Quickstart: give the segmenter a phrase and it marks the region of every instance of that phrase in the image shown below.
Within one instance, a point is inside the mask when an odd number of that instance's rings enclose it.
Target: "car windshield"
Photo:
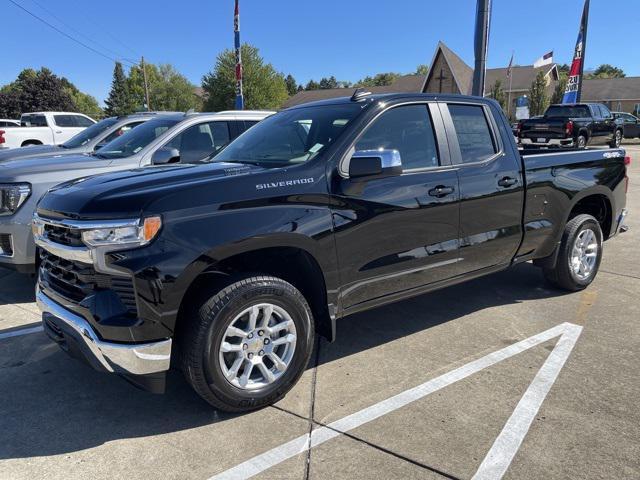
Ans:
[[[572,106],[553,105],[548,108],[544,116],[548,118],[550,117],[565,118],[586,118],[591,116],[588,107],[584,105]]]
[[[61,145],[62,148],[67,148],[67,149],[80,147],[91,141],[103,132],[112,126],[118,121],[117,118],[107,118],[85,129]]]
[[[345,127],[365,106],[361,103],[349,103],[339,105],[303,107],[284,111],[269,117],[248,130],[216,155],[211,161],[255,164],[265,167],[278,167],[303,163],[310,160],[322,152],[344,131]]]
[[[139,152],[159,136],[170,128],[179,123],[180,119],[174,118],[158,118],[146,122],[132,130],[126,134],[119,137],[108,143],[96,152],[96,156],[103,158],[107,158],[112,159],[129,157]]]

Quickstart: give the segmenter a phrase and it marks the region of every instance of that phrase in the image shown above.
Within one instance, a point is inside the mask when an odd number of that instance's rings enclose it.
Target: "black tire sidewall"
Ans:
[[[272,280],[250,283],[243,287],[230,298],[211,320],[202,354],[202,367],[208,387],[217,398],[234,409],[248,410],[272,404],[284,396],[297,381],[306,368],[313,346],[313,335],[311,314],[304,298],[295,288],[285,282]],[[292,361],[284,375],[271,385],[258,390],[243,390],[231,385],[223,375],[219,360],[219,351],[224,333],[232,320],[243,310],[252,305],[265,302],[272,303],[286,310],[294,321],[297,337],[295,351]]]
[[[603,256],[603,235],[599,224],[595,218],[589,215],[581,215],[572,220],[574,225],[568,224],[568,234],[563,241],[563,258],[558,260],[562,262],[561,275],[574,284],[576,290],[585,288],[592,283],[596,276]],[[598,244],[598,253],[595,266],[588,278],[584,279],[580,279],[576,277],[571,266],[571,252],[576,239],[581,232],[586,229],[590,229],[595,233]],[[574,223],[578,224],[577,229]]]

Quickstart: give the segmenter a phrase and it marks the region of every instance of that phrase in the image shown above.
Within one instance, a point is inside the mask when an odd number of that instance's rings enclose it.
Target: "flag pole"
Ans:
[[[576,99],[576,103],[579,103],[581,100],[581,95],[583,80],[583,74],[584,68],[586,47],[587,41],[588,19],[589,14],[590,0],[586,0],[583,11],[583,16],[584,28],[583,35],[582,58],[580,64],[579,81]]]
[[[240,30],[239,21],[239,0],[235,0],[234,23],[234,32],[235,54],[236,65],[235,69],[236,83],[236,91],[235,110],[244,110],[243,85],[243,73],[241,55]]]
[[[510,116],[511,98],[512,82],[513,70],[512,72],[513,65],[514,51],[512,51],[512,55],[508,71],[509,81],[508,101],[507,108],[507,117],[510,122]]]

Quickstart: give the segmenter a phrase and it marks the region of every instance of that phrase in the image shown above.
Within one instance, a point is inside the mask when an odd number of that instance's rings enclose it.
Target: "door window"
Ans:
[[[47,127],[47,122],[45,115],[23,115],[21,118],[21,125],[28,127]]]
[[[70,115],[55,115],[54,117],[55,123],[57,126],[62,127],[76,127],[75,121],[74,120],[74,116]]]
[[[478,105],[449,104],[448,107],[454,126],[461,153],[462,163],[470,163],[484,161],[496,154],[498,150],[487,119],[483,107]]]
[[[75,125],[75,126],[80,127],[88,127],[94,124],[94,122],[83,116],[79,115],[74,115],[73,117]]]
[[[611,118],[611,116],[612,116],[610,111],[607,107],[603,105],[599,105],[600,110],[603,118]]]
[[[228,144],[230,139],[229,130],[227,122],[217,121],[191,126],[168,142],[164,147],[175,148],[180,152],[180,161],[183,163],[192,163],[206,160],[209,156]]]
[[[427,105],[420,105],[407,105],[390,109],[377,118],[358,141],[355,147],[356,151],[385,149],[399,151],[402,160],[403,170],[408,170],[439,166],[439,159],[436,141]]]

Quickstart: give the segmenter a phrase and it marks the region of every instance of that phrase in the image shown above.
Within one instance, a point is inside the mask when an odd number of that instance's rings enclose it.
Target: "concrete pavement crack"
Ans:
[[[600,269],[599,271],[610,275],[618,276],[640,280],[640,277],[632,275],[619,273]]]
[[[271,407],[277,410],[308,422],[317,427],[324,427],[330,430],[334,431],[351,439],[379,451],[392,456],[398,459],[409,463],[451,480],[461,480],[460,477],[455,476],[439,469],[415,460],[386,448],[375,444],[368,441],[355,435],[332,428],[331,426],[280,407],[272,405]],[[307,452],[307,469],[308,469],[310,457],[309,453],[311,449],[310,447]],[[308,470],[305,476],[305,480],[308,480]],[[308,431],[310,435],[312,430]]]
[[[312,433],[315,421],[315,400],[316,392],[317,374],[320,355],[320,349],[322,340],[316,335],[316,344],[313,370],[312,375],[311,389],[310,408],[308,422],[308,433],[310,439]],[[311,452],[311,445],[307,452],[304,480],[309,480],[310,474]]]

